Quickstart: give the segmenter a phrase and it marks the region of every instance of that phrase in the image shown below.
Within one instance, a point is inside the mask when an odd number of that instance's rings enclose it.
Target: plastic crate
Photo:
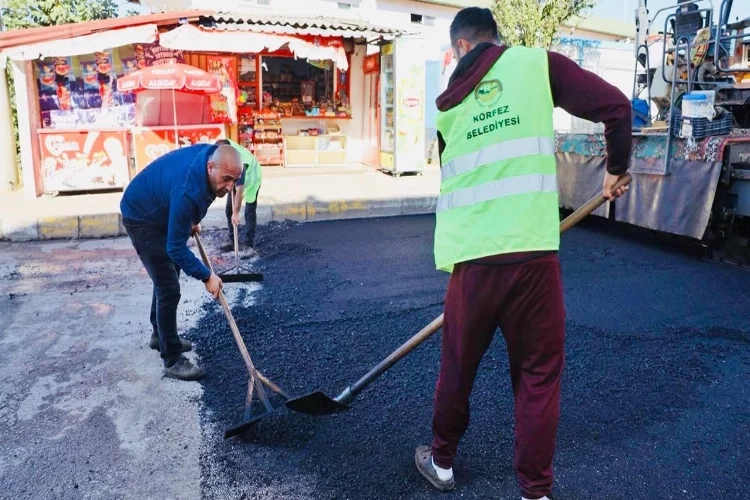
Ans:
[[[674,136],[681,137],[683,125],[687,125],[688,136],[698,139],[702,139],[706,137],[713,136],[727,135],[731,133],[733,126],[733,114],[723,108],[717,108],[717,115],[711,122],[707,118],[683,117],[679,108],[673,108],[671,119],[672,132]]]

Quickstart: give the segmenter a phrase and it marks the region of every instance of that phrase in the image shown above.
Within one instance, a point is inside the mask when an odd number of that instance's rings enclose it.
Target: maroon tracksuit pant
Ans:
[[[442,468],[451,468],[459,441],[467,429],[469,421],[469,399],[479,364],[499,326],[506,341],[515,406],[515,469],[522,494],[528,498],[538,498],[550,493],[553,481],[552,463],[554,454],[559,414],[560,385],[564,362],[565,312],[559,259],[555,253],[520,263],[497,265],[466,263],[455,266],[449,282],[445,300],[441,366],[435,394],[433,426],[433,459]]]

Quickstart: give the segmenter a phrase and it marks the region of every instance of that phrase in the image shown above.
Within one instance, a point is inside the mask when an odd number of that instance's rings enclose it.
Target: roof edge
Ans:
[[[635,38],[635,23],[630,23],[608,18],[595,17],[574,16],[563,22],[563,26],[569,28],[576,28],[600,34],[615,36],[619,36],[623,38]]]
[[[159,26],[179,23],[182,18],[191,21],[197,20],[202,15],[209,14],[213,11],[197,10],[189,10],[112,18],[108,19],[84,22],[12,30],[0,32],[0,50],[36,43],[77,37],[95,33],[101,31],[151,24],[155,24]]]

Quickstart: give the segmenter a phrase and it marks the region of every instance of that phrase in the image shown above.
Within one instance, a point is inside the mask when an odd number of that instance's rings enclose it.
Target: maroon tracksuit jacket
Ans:
[[[469,398],[479,364],[499,326],[506,341],[515,405],[515,468],[522,494],[527,498],[540,498],[550,493],[553,481],[552,466],[560,407],[560,383],[564,362],[565,314],[560,266],[556,252],[532,252],[492,256],[456,265],[450,279],[445,299],[441,365],[435,393],[433,425],[433,459],[442,468],[451,468],[458,443],[467,428],[469,420]],[[579,118],[604,123],[607,148],[607,171],[619,176],[627,171],[631,149],[631,104],[623,93],[594,74],[583,69],[565,56],[549,52],[549,76],[554,104]],[[461,60],[450,80],[448,88],[437,100],[438,109],[445,111],[459,104],[472,91],[508,47],[481,43]],[[445,144],[439,134],[439,148],[442,155]]]

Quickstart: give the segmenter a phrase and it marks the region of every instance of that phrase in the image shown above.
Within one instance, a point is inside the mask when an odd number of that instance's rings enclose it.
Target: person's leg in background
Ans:
[[[188,380],[195,380],[203,376],[204,372],[190,363],[182,353],[193,346],[187,341],[180,339],[177,333],[177,308],[181,297],[179,282],[179,269],[166,253],[166,236],[156,228],[146,224],[128,223],[124,221],[125,228],[142,263],[152,281],[154,289],[152,297],[152,317],[155,310],[159,352],[165,366],[164,371],[166,376]],[[156,300],[154,305],[154,295]]]
[[[257,209],[258,197],[260,186],[256,195],[254,202],[250,203],[245,203],[245,241],[244,241],[246,248],[249,252],[254,253],[255,243],[255,236],[257,224]]]
[[[232,201],[236,193],[236,188],[233,187],[231,194],[226,197],[225,215],[227,220],[228,234],[227,243],[220,246],[220,250],[224,252],[230,251],[234,251],[234,230],[232,220],[233,209],[232,205]]]
[[[548,498],[553,486],[553,462],[560,409],[560,390],[564,361],[565,323],[566,316],[564,304],[561,272],[558,257],[554,255],[540,258],[517,266],[518,271],[512,279],[505,303],[499,314],[499,325],[506,340],[515,405],[515,464],[517,479],[524,499]]]

